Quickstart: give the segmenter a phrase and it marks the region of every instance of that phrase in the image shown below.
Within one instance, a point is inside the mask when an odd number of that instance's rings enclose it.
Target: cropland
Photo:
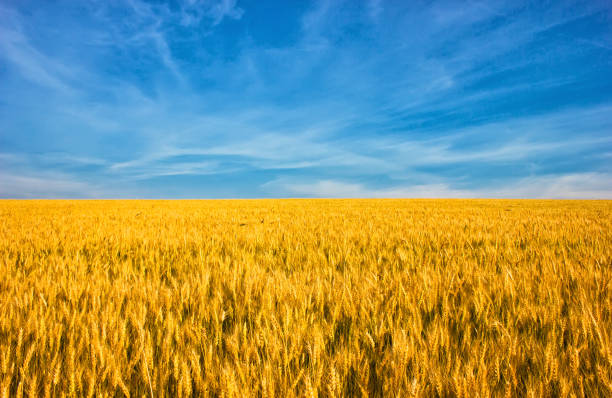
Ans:
[[[110,201],[0,201],[0,396],[133,397],[365,397],[612,396],[612,201],[456,200],[295,200],[165,201],[128,200]]]

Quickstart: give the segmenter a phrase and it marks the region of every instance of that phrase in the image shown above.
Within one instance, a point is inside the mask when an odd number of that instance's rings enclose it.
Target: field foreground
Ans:
[[[219,396],[265,397],[404,396],[611,396],[612,384],[612,201],[382,200],[252,200],[246,201],[0,201],[0,396]]]

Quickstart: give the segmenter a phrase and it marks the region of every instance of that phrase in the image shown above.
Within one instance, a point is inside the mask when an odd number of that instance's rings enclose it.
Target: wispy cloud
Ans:
[[[517,181],[547,184],[551,196],[562,196],[558,191],[607,194],[600,185],[608,184],[612,103],[609,40],[612,31],[606,22],[612,9],[603,2],[563,2],[547,5],[508,1],[459,3],[444,1],[421,3],[318,1],[307,6],[281,2],[265,10],[235,0],[195,0],[172,3],[136,1],[78,3],[66,0],[58,7],[43,5],[31,9],[17,2],[0,6],[0,137],[2,170],[13,179],[45,180],[44,173],[54,173],[49,181],[86,181],[100,195],[170,196],[217,196],[218,192],[241,196],[269,196],[339,192],[380,195],[452,196],[495,193],[504,196],[503,186],[516,190]],[[580,186],[581,178],[600,182]]]
[[[476,189],[468,189],[454,188],[451,184],[445,183],[422,184],[381,188],[373,188],[360,183],[350,183],[333,180],[321,180],[309,183],[297,183],[280,180],[267,183],[264,188],[271,188],[276,192],[280,191],[284,196],[299,197],[346,198],[513,198],[517,199],[530,198],[573,199],[612,199],[612,174],[594,173],[578,173],[563,175],[550,175],[522,178],[500,187],[491,187]]]
[[[20,30],[19,26],[10,27],[0,25],[0,49],[3,54],[3,58],[8,61],[22,77],[36,84],[68,94],[72,91],[70,84],[67,80],[71,80],[73,73],[70,67],[57,60],[50,57],[42,53],[35,48],[31,46],[27,39]],[[1,18],[12,18],[14,14],[1,9],[0,14]]]
[[[21,198],[25,199],[36,198],[94,198],[108,195],[106,190],[102,191],[95,189],[90,185],[80,181],[76,181],[66,176],[47,173],[39,173],[35,176],[21,175],[16,175],[4,172],[0,172],[0,198]]]

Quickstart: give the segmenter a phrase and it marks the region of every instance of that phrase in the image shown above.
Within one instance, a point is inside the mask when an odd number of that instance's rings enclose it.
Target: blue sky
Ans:
[[[145,1],[50,1],[6,0],[0,3],[0,197],[134,198],[359,197],[485,197],[612,198],[612,4],[607,1],[467,1],[243,1],[239,0]]]

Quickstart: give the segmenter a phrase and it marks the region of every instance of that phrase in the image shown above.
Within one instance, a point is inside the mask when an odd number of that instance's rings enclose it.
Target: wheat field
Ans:
[[[40,396],[153,397],[173,396],[249,397],[558,396],[592,397],[612,395],[612,201],[416,200],[247,200],[225,201],[20,201],[0,200],[0,385],[2,397]]]

